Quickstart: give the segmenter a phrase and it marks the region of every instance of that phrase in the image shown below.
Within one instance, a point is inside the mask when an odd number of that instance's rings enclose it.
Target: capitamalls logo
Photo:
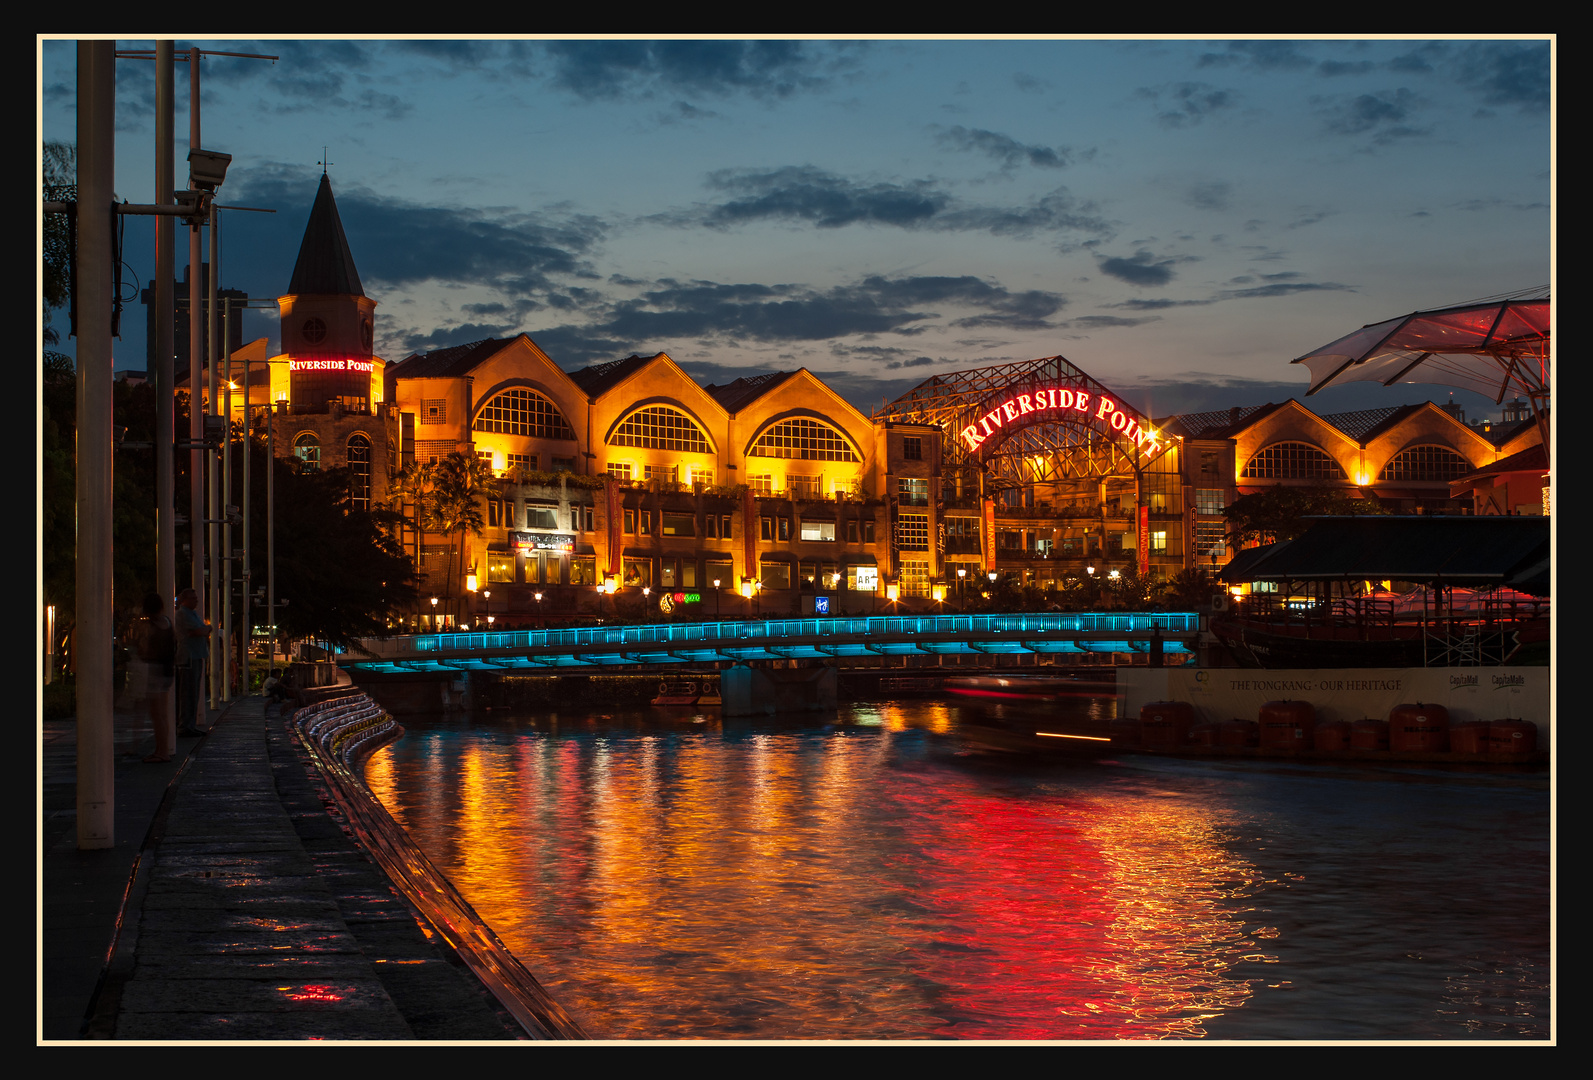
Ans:
[[[1521,675],[1495,675],[1490,677],[1495,689],[1519,686],[1524,686],[1525,682],[1525,677]]]
[[[1474,687],[1478,685],[1478,677],[1473,674],[1471,675],[1453,675],[1449,676],[1449,684],[1451,689],[1467,687]]]
[[[1202,670],[1196,672],[1195,677],[1197,683],[1205,683],[1209,681],[1210,677],[1209,672]]]

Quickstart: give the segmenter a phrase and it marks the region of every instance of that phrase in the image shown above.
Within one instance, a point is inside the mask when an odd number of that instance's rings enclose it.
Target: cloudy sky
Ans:
[[[378,301],[378,353],[387,357],[525,331],[566,369],[662,349],[704,383],[805,365],[866,410],[935,373],[1060,353],[1155,416],[1301,396],[1307,372],[1288,361],[1355,328],[1396,314],[1544,285],[1551,277],[1551,48],[1535,40],[490,41],[180,40],[177,46],[276,55],[275,61],[218,57],[202,61],[203,144],[235,155],[221,202],[276,211],[225,215],[222,284],[268,299],[285,291],[324,159],[367,294]],[[118,60],[117,195],[135,203],[153,201],[153,62]],[[41,127],[45,140],[75,139],[75,45],[40,41]],[[1448,397],[1447,389],[1356,387],[1311,399],[1320,412]],[[147,284],[153,267],[151,219],[128,219],[125,292]],[[135,300],[124,318],[117,367],[144,368],[144,310]],[[178,159],[187,154],[188,75],[178,64]],[[251,313],[245,336],[277,338],[273,313]],[[1475,416],[1482,399],[1457,394]]]

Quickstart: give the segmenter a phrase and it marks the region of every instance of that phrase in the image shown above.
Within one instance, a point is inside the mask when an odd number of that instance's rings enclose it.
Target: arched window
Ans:
[[[779,458],[854,462],[860,460],[843,435],[836,429],[819,421],[803,418],[795,418],[771,425],[761,434],[748,452],[748,456]]]
[[[1448,447],[1433,445],[1422,445],[1406,449],[1391,459],[1380,474],[1379,479],[1393,481],[1450,481],[1473,471],[1473,466],[1462,456]]]
[[[1311,479],[1344,479],[1344,473],[1335,460],[1317,447],[1297,442],[1280,442],[1267,447],[1250,459],[1243,472],[1244,478]]]
[[[575,440],[575,433],[552,401],[535,390],[514,387],[497,395],[478,413],[473,425],[473,430],[551,439]]]
[[[318,437],[312,432],[303,432],[295,438],[293,446],[293,455],[300,461],[302,470],[309,471],[315,471],[319,469],[321,458],[321,449]]]
[[[699,453],[713,453],[712,449],[704,435],[691,418],[681,411],[667,406],[653,405],[635,411],[620,424],[608,441],[609,445],[628,446]]]
[[[370,507],[371,485],[371,444],[369,438],[362,433],[355,433],[350,438],[347,445],[347,460],[350,471],[350,496],[352,505],[356,510],[368,511]]]

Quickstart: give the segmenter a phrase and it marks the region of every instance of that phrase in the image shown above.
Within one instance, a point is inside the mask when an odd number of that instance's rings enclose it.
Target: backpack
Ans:
[[[174,665],[176,649],[175,633],[171,627],[163,629],[146,617],[138,639],[137,651],[140,660],[169,669]]]

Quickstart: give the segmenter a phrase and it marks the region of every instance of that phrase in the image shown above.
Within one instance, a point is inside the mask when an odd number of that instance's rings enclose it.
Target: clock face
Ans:
[[[319,344],[327,337],[327,327],[323,320],[318,317],[311,317],[302,325],[301,334],[304,340],[311,344]]]

